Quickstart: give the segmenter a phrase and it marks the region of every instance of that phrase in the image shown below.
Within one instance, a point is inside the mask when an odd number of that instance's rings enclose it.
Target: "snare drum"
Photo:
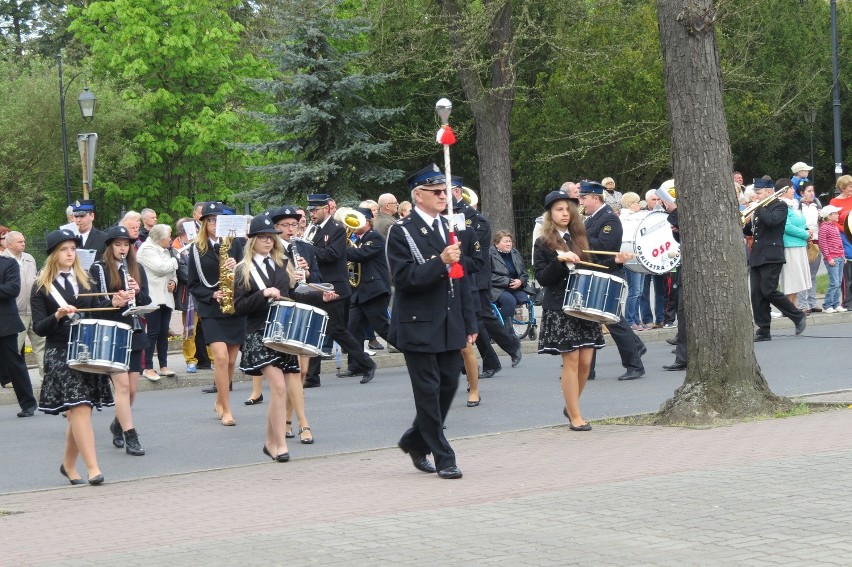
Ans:
[[[652,211],[644,216],[633,216],[622,220],[623,234],[621,251],[635,254],[636,258],[631,259],[624,266],[632,271],[645,274],[661,274],[669,272],[678,266],[680,262],[680,247],[674,238],[671,225],[668,221],[668,213],[661,211]]]
[[[84,319],[71,325],[68,346],[67,364],[71,368],[78,371],[98,374],[127,372],[129,368],[131,349],[132,330],[130,326],[119,322],[93,319]]]
[[[281,352],[297,355],[316,356],[320,355],[329,315],[321,309],[307,305],[285,300],[272,303],[269,308],[262,341],[268,348]]]
[[[615,323],[619,321],[626,300],[627,284],[624,279],[608,274],[586,270],[576,270],[569,274],[563,305],[563,312],[572,316],[601,323]]]

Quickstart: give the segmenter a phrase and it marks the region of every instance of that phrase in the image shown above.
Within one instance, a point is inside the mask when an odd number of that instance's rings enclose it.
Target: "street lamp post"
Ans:
[[[67,135],[65,111],[65,97],[68,89],[76,78],[81,74],[79,73],[73,76],[66,87],[63,83],[63,77],[62,56],[61,51],[57,55],[59,79],[59,89],[62,141],[65,185],[66,201],[67,206],[71,204],[71,189]],[[94,94],[89,91],[88,87],[84,87],[84,90],[78,98],[78,102],[84,121],[89,122],[93,121],[96,98]]]
[[[839,80],[838,49],[837,12],[836,0],[831,0],[830,4],[831,16],[832,61],[833,83],[833,122],[834,144],[835,172],[836,178],[839,178],[843,173],[841,142],[840,98]]]
[[[814,127],[817,113],[816,109],[810,109],[805,111],[804,116],[804,120],[809,127],[810,147],[810,159],[809,164],[814,165],[814,146],[813,139]],[[811,173],[810,177],[811,182],[815,182],[815,168]]]

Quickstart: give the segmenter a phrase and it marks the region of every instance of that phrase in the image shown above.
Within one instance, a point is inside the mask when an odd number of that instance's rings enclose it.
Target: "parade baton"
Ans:
[[[453,207],[452,184],[450,157],[450,146],[456,142],[456,138],[448,122],[449,116],[452,110],[452,103],[447,98],[443,98],[436,102],[436,111],[440,118],[442,125],[436,136],[436,141],[443,146],[445,175],[446,183],[446,191],[448,203],[448,211],[450,219],[448,241],[450,245],[456,244],[457,240],[453,224]],[[449,277],[453,279],[458,279],[464,276],[463,266],[458,262],[454,262],[450,267],[449,273]]]

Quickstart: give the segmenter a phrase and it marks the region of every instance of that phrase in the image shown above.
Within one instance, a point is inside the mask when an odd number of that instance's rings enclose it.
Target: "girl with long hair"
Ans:
[[[71,369],[67,362],[70,328],[79,308],[118,306],[118,298],[105,301],[95,297],[78,297],[92,289],[87,274],[82,267],[76,253],[80,238],[68,230],[58,230],[48,234],[46,240],[47,258],[44,267],[36,281],[31,298],[33,328],[38,335],[45,337],[44,379],[39,402],[39,410],[52,415],[66,414],[68,421],[65,446],[60,472],[72,485],[85,484],[102,484],[104,478],[97,460],[91,417],[93,408],[99,409],[115,404],[107,376],[87,373]],[[83,458],[88,474],[85,481],[78,472],[76,464],[79,456]]]
[[[545,288],[542,303],[543,313],[539,341],[539,353],[560,355],[562,359],[561,386],[565,403],[564,414],[569,420],[570,429],[576,431],[588,431],[592,428],[583,418],[580,410],[579,399],[588,378],[594,350],[605,346],[600,323],[581,319],[562,313],[563,301],[570,271],[568,265],[581,261],[588,261],[588,255],[582,251],[588,248],[588,240],[582,219],[577,208],[577,200],[569,197],[564,191],[553,191],[546,196],[541,236],[534,243],[533,258],[536,280]]]
[[[224,207],[220,202],[205,203],[200,215],[200,227],[195,242],[190,246],[188,288],[196,301],[198,317],[202,320],[205,340],[213,356],[214,379],[218,395],[213,409],[224,427],[237,425],[230,406],[230,387],[240,346],[245,338],[245,317],[238,314],[226,314],[222,312],[220,301],[225,297],[225,292],[221,289],[220,274],[234,270],[243,253],[244,238],[233,238],[224,264],[220,266],[220,242],[216,234],[217,217],[224,214]]]
[[[90,269],[90,274],[98,291],[105,294],[114,293],[113,297],[120,309],[115,311],[106,311],[100,318],[112,320],[131,326],[134,330],[131,341],[131,354],[128,372],[115,373],[110,375],[115,391],[115,418],[109,427],[113,437],[113,445],[117,448],[125,448],[126,453],[133,456],[143,456],[145,452],[139,441],[137,432],[134,426],[131,409],[138,389],[138,383],[143,367],[143,353],[148,344],[147,336],[138,319],[134,320],[133,316],[121,316],[131,302],[138,306],[150,305],[151,301],[148,291],[147,277],[143,267],[137,262],[133,238],[124,226],[117,226],[108,230],[106,236],[106,246],[101,260],[94,263]],[[123,270],[126,263],[127,273]]]

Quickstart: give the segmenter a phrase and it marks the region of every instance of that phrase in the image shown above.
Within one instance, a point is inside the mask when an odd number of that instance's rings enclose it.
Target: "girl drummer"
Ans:
[[[245,317],[240,314],[223,314],[220,302],[227,295],[221,290],[220,275],[232,271],[243,254],[244,238],[232,239],[225,262],[220,266],[220,244],[216,234],[217,218],[224,213],[224,206],[219,202],[205,203],[199,222],[201,226],[195,241],[190,248],[188,287],[196,302],[198,316],[203,321],[204,337],[213,356],[214,369],[213,373],[218,396],[213,409],[224,426],[236,426],[230,406],[230,386],[239,349],[245,338]]]
[[[580,410],[579,399],[587,381],[594,349],[603,348],[604,342],[600,323],[580,319],[563,313],[562,307],[569,274],[569,265],[589,258],[583,251],[588,248],[588,241],[583,222],[577,207],[578,201],[562,191],[552,191],[546,197],[541,236],[534,243],[533,258],[536,280],[545,288],[542,303],[543,313],[539,341],[539,353],[560,354],[562,359],[561,385],[565,404],[563,412],[569,421],[570,429],[576,431],[588,431],[592,428],[583,418]]]
[[[287,382],[299,379],[299,362],[296,356],[268,349],[263,342],[265,324],[270,302],[286,298],[290,286],[283,246],[278,236],[278,231],[268,215],[258,215],[251,222],[244,258],[236,267],[234,297],[236,313],[246,316],[246,338],[239,369],[248,375],[265,377],[269,383],[270,397],[266,431],[266,440],[262,449],[264,454],[279,462],[286,462],[290,459],[285,436],[285,408],[287,396]]]
[[[101,318],[123,323],[133,328],[129,371],[111,374],[115,395],[116,417],[110,425],[110,430],[113,436],[113,445],[117,448],[125,448],[127,455],[142,456],[145,452],[140,443],[133,422],[131,408],[134,402],[143,365],[144,350],[148,345],[147,335],[138,315],[121,315],[131,306],[139,307],[151,304],[146,275],[143,267],[138,264],[131,236],[124,226],[116,226],[107,230],[104,253],[101,260],[92,265],[90,273],[98,291],[107,294],[113,294],[113,303],[119,306],[119,310],[105,312]]]
[[[39,403],[39,410],[54,415],[66,413],[68,421],[64,454],[59,472],[74,485],[89,483],[93,485],[102,484],[104,478],[97,461],[91,417],[93,407],[100,411],[103,406],[110,406],[114,403],[107,376],[87,373],[71,369],[67,363],[68,347],[70,328],[78,310],[99,307],[117,306],[118,298],[105,302],[99,297],[78,297],[78,293],[90,291],[91,286],[76,254],[81,239],[69,230],[58,230],[48,234],[46,238],[47,260],[36,281],[31,300],[33,328],[38,335],[46,338],[43,382]],[[77,472],[77,456],[82,456],[88,475],[86,480]]]

